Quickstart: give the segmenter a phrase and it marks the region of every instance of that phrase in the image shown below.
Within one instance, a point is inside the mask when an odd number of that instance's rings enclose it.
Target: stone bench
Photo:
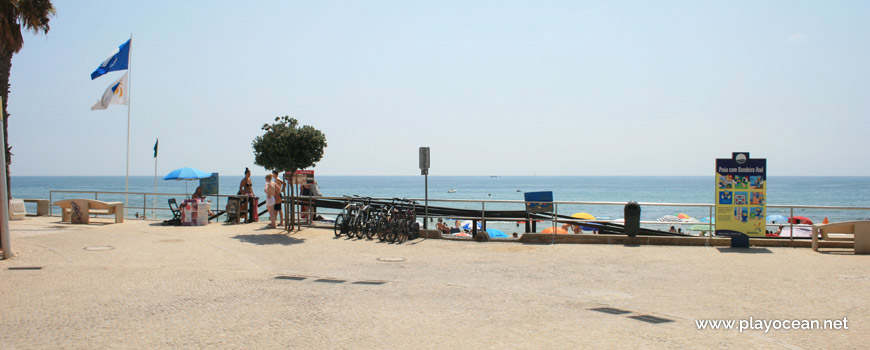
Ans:
[[[69,221],[73,223],[88,223],[88,217],[91,215],[115,215],[115,223],[124,223],[124,208],[122,202],[106,202],[88,199],[70,199],[55,202],[53,204],[61,208],[62,216],[62,221]],[[74,204],[77,210],[75,219],[73,218]]]
[[[49,200],[45,199],[23,199],[23,202],[28,203],[36,203],[37,205],[36,216],[45,216],[49,215]]]
[[[848,242],[853,244],[855,254],[870,254],[870,221],[850,221],[844,222],[825,224],[817,224],[813,225],[812,243],[812,249],[817,252],[819,247],[827,242]]]

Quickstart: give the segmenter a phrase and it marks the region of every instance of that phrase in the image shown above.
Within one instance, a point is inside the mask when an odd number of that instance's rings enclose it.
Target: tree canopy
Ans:
[[[299,169],[311,168],[322,158],[324,149],[327,145],[325,135],[320,131],[309,125],[300,126],[297,120],[288,116],[275,117],[275,124],[263,124],[264,135],[256,137],[252,144],[255,157],[255,164],[262,166],[268,170],[287,171],[294,172]]]
[[[7,194],[10,187],[9,176],[9,167],[11,163],[11,149],[8,136],[8,120],[10,116],[7,110],[9,90],[9,79],[13,54],[19,52],[23,46],[24,40],[22,34],[22,29],[36,33],[47,33],[50,28],[49,23],[51,18],[56,12],[51,0],[0,0],[0,96],[2,96],[2,111],[3,117],[2,124],[4,139],[4,148],[6,160]]]

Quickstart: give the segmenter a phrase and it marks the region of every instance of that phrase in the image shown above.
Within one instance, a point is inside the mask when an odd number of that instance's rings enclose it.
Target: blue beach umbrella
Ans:
[[[502,231],[495,229],[488,228],[486,231],[488,234],[490,238],[508,238],[509,236],[505,233]]]
[[[700,222],[710,222],[715,223],[715,218],[707,217],[705,217],[700,219]]]
[[[206,178],[211,176],[211,174],[202,171],[194,168],[187,167],[183,167],[172,171],[164,177],[164,180],[197,180],[202,178]],[[185,191],[187,194],[187,183],[185,183]]]
[[[774,214],[766,216],[766,220],[769,222],[774,222],[778,221],[783,222],[787,222],[789,218],[782,215]]]

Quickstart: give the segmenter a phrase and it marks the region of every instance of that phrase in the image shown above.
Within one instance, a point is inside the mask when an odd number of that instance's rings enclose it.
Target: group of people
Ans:
[[[274,228],[284,225],[284,218],[282,208],[283,201],[282,194],[285,188],[286,184],[281,178],[278,171],[272,171],[272,173],[265,176],[265,182],[264,191],[266,195],[266,204],[270,219],[270,223],[267,227]],[[258,204],[252,201],[255,197],[250,169],[245,167],[244,177],[240,183],[238,193],[239,196],[247,196],[249,200],[242,200],[239,208],[241,212],[248,211],[251,215],[248,217],[247,222],[256,221],[256,208]],[[318,196],[322,195],[315,180],[309,179],[306,183],[301,186],[301,195]],[[191,196],[191,199],[205,199],[202,187],[198,186],[195,191]],[[303,212],[307,214],[307,208],[303,207]],[[249,207],[253,207],[253,210],[248,210]],[[303,214],[303,219],[305,218],[305,214]]]
[[[282,210],[281,212],[282,195],[285,185],[284,181],[281,180],[278,171],[273,171],[265,176],[265,184],[264,191],[266,195],[266,204],[270,217],[269,228],[276,228],[283,224],[284,220]],[[245,176],[241,181],[239,187],[238,195],[254,198],[254,194],[250,168],[245,167]],[[256,211],[257,203],[249,203],[250,200],[242,200],[240,206],[241,211],[246,211],[249,206],[254,206],[252,212]]]
[[[277,228],[277,226],[283,225],[284,219],[281,205],[283,201],[282,196],[285,184],[281,179],[277,171],[273,171],[272,174],[267,174],[265,177],[265,184],[264,191],[266,195],[266,204],[270,217],[270,221],[269,228]],[[276,225],[276,217],[280,218]]]

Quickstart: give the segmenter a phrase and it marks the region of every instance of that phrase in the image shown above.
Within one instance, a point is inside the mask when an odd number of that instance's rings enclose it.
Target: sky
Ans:
[[[418,147],[431,147],[431,175],[631,175],[713,175],[715,160],[741,150],[767,160],[769,176],[870,176],[870,63],[870,2],[864,1],[257,1],[54,1],[57,13],[47,34],[26,33],[24,47],[13,59],[9,105],[9,139],[13,154],[11,175],[125,175],[128,106],[114,105],[103,111],[90,111],[90,107],[123,72],[111,72],[92,81],[89,74],[132,34],[130,86],[130,175],[155,175],[154,142],[160,138],[156,172],[159,177],[184,165],[223,175],[242,175],[245,166],[262,175],[266,171],[255,164],[251,143],[275,117],[288,115],[325,133],[328,146],[314,169],[319,175],[419,175]]]

